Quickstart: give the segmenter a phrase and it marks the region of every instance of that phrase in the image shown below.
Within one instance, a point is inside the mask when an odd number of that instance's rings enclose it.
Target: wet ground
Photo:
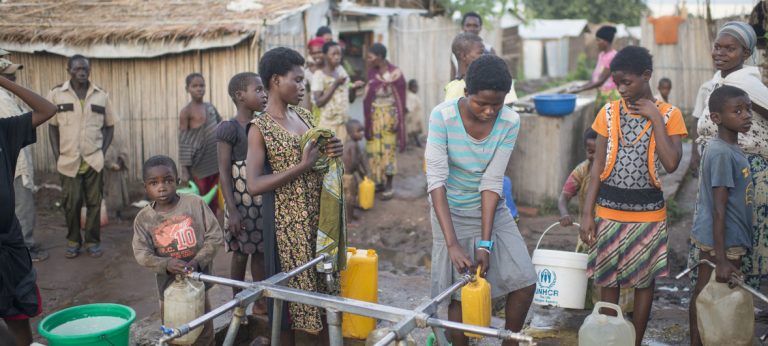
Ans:
[[[60,192],[52,189],[41,189],[36,195],[39,213],[35,236],[51,254],[47,261],[35,264],[39,277],[38,281],[44,301],[44,315],[33,320],[33,328],[46,315],[70,306],[100,302],[120,303],[130,306],[137,311],[137,319],[132,331],[134,344],[151,345],[159,335],[158,295],[153,274],[136,264],[131,251],[132,219],[137,209],[127,209],[123,214],[124,222],[114,218],[103,230],[102,239],[105,255],[98,259],[81,256],[72,260],[64,258],[65,231],[62,214],[55,207]],[[396,198],[389,201],[377,201],[372,211],[358,212],[361,217],[360,226],[349,229],[349,242],[354,247],[376,249],[380,255],[379,298],[381,303],[412,309],[429,298],[429,272],[432,241],[426,198],[416,191],[424,191],[425,181],[421,172],[421,151],[413,149],[399,156],[399,175],[396,181]],[[658,281],[650,324],[645,343],[649,345],[688,345],[688,280],[667,278]],[[534,307],[528,315],[534,329],[528,329],[540,345],[576,345],[578,328],[589,311],[579,311]],[[676,219],[670,225],[670,261],[672,273],[677,274],[685,265],[688,239],[697,186],[697,180],[688,178],[681,183],[676,196]],[[521,215],[520,229],[531,252],[542,231],[557,220],[550,205],[527,209],[544,215]],[[577,232],[575,228],[558,228],[549,233],[542,242],[541,248],[570,250],[575,247]],[[266,333],[265,321],[252,320],[249,328],[243,330],[239,344],[249,345],[252,338]],[[761,335],[768,330],[768,306],[756,302],[757,316],[756,334]],[[222,250],[215,260],[214,273],[227,277],[230,257]],[[214,287],[210,292],[212,305],[219,305],[231,297],[231,291],[224,287]],[[418,345],[425,345],[429,332],[419,329],[414,335]],[[221,331],[227,323],[229,316],[224,314],[214,322]],[[38,177],[38,184],[59,182],[55,176]],[[497,341],[485,338],[480,345],[496,345]],[[493,318],[493,326],[501,326],[504,320]],[[306,340],[302,343],[313,344],[316,339]],[[349,341],[353,346],[363,343]],[[46,342],[37,335],[36,341]],[[446,317],[442,308],[441,317]]]

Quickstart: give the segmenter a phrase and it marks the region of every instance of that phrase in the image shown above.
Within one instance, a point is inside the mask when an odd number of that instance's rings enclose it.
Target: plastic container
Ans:
[[[130,327],[136,317],[135,311],[129,307],[117,304],[93,304],[77,306],[58,311],[44,318],[38,325],[38,332],[47,339],[49,346],[128,346]],[[61,327],[68,323],[87,323],[87,332],[73,335],[62,331]],[[122,319],[123,323],[116,323],[111,327],[104,326],[104,329],[96,330],[93,320],[99,317],[109,317]]]
[[[100,209],[100,226],[104,226],[108,224],[109,221],[108,216],[108,211],[106,205],[105,199],[102,199]],[[80,228],[85,229],[87,209],[84,205],[81,209]]]
[[[348,248],[347,257],[347,268],[341,272],[341,296],[347,298],[374,303],[378,303],[378,256],[375,251],[371,249],[367,250],[352,248]],[[343,313],[342,328],[343,337],[364,340],[376,328],[376,320],[372,318],[347,313]]]
[[[359,183],[358,192],[358,201],[360,209],[367,210],[373,208],[375,199],[375,184],[368,177],[364,177],[363,181]]]
[[[635,327],[628,321],[624,319],[621,309],[618,305],[605,302],[597,302],[591,314],[587,316],[578,333],[578,346],[635,346]],[[599,313],[600,308],[604,308],[613,310],[617,312],[617,316],[604,315]]]
[[[365,346],[373,346],[386,336],[392,330],[388,328],[379,328],[381,329],[376,329],[371,332],[366,339]],[[409,334],[405,339],[395,342],[391,342],[388,346],[417,346],[416,342],[412,335]]]
[[[519,213],[512,195],[512,184],[511,180],[508,176],[504,176],[503,181],[503,188],[505,203],[510,211],[513,218],[517,221],[519,218]]]
[[[475,280],[462,287],[461,291],[462,323],[484,327],[489,327],[491,320],[491,286],[485,279],[480,276],[480,267],[478,266]],[[476,338],[483,338],[483,336],[465,332],[465,336]]]
[[[189,186],[185,188],[180,188],[176,190],[178,194],[191,194],[199,196],[203,199],[206,204],[210,204],[217,195],[218,189],[218,184],[213,187],[209,192],[201,196],[199,188],[191,179],[188,183]]]
[[[203,283],[199,281],[186,278],[179,275],[173,283],[164,292],[163,326],[171,328],[177,328],[187,323],[204,314],[205,294],[205,288]],[[185,345],[192,345],[202,332],[203,328],[202,326],[192,330],[190,333],[174,340],[174,344]]]
[[[531,258],[537,274],[537,285],[533,301],[536,305],[546,305],[565,308],[578,309],[584,309],[588,278],[586,274],[588,255],[575,252],[539,249],[540,243],[545,234],[560,223],[554,223],[542,233]]]
[[[754,307],[752,295],[741,287],[729,288],[727,283],[718,283],[715,279],[715,274],[713,270],[708,282],[696,299],[697,321],[701,340],[704,345],[752,345],[754,337]]]
[[[573,112],[575,108],[577,95],[573,94],[543,94],[539,95],[533,96],[534,105],[538,114],[545,116],[553,116],[557,117],[564,116]]]

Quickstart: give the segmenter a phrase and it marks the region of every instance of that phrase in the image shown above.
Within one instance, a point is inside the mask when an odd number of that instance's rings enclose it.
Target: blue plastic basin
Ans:
[[[576,94],[541,94],[533,97],[534,102],[537,113],[544,116],[563,116],[571,113],[574,111],[576,103]]]

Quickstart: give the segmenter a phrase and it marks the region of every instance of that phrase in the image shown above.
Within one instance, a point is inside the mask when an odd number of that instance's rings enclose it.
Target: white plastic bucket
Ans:
[[[541,236],[532,255],[532,259],[537,275],[537,285],[533,301],[537,305],[553,306],[563,308],[580,309],[584,308],[587,285],[587,278],[586,274],[588,255],[580,253],[565,251],[538,249],[539,245],[544,235],[559,223],[555,223],[545,230]]]

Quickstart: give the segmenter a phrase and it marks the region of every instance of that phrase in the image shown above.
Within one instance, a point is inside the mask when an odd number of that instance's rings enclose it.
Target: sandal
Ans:
[[[65,257],[69,259],[77,258],[80,252],[80,248],[76,247],[67,247],[65,251]]]
[[[394,194],[393,190],[388,190],[381,193],[381,199],[384,200],[388,200],[392,199]]]
[[[87,249],[87,251],[90,257],[94,258],[98,258],[102,256],[103,255],[103,251],[101,250],[100,246],[96,245],[97,246],[93,246]]]

